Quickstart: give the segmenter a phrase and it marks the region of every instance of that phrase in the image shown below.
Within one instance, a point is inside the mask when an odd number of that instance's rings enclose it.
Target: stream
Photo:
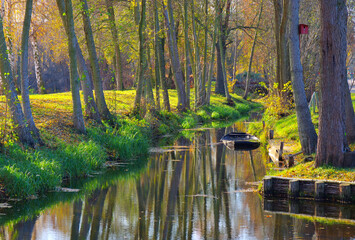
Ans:
[[[169,146],[157,146],[152,148],[150,156],[144,167],[133,174],[123,174],[129,170],[123,164],[119,173],[112,171],[105,176],[99,177],[87,186],[84,194],[72,192],[50,193],[43,197],[23,202],[14,200],[0,204],[0,239],[172,239],[355,239],[355,205],[325,204],[319,205],[305,201],[291,203],[287,200],[265,200],[257,192],[258,185],[266,173],[266,157],[261,148],[251,151],[234,151],[227,148],[219,141],[224,134],[234,131],[245,131],[244,123],[237,123],[228,128],[214,129],[202,129],[187,132]],[[302,209],[307,206],[315,211],[324,210],[324,217],[313,218],[311,214],[288,214],[288,205]],[[79,186],[69,185],[70,189]]]

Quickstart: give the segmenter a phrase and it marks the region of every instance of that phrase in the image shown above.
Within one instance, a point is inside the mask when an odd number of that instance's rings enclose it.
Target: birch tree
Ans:
[[[28,63],[28,54],[29,34],[31,22],[32,9],[33,5],[33,0],[27,0],[26,3],[25,16],[24,20],[22,33],[21,52],[21,65],[20,67],[21,71],[20,75],[21,81],[21,85],[22,105],[27,125],[30,130],[35,138],[41,143],[42,143],[39,132],[34,122],[31,109],[29,95],[29,86]]]
[[[35,141],[31,134],[30,129],[26,125],[25,117],[23,112],[16,92],[13,75],[9,59],[7,46],[3,29],[3,19],[0,13],[0,42],[3,44],[0,44],[0,68],[2,84],[6,95],[7,103],[9,106],[11,114],[11,117],[15,127],[15,131],[20,141],[23,143],[29,144],[31,146],[35,146]]]

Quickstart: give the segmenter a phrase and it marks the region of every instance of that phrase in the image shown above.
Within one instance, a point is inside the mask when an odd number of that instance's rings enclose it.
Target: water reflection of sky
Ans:
[[[264,201],[259,194],[255,192],[256,186],[255,182],[261,180],[266,171],[263,157],[259,150],[240,152],[231,151],[221,144],[216,144],[223,135],[233,129],[228,129],[199,131],[189,139],[181,138],[176,141],[175,145],[168,148],[157,149],[152,153],[146,170],[138,178],[125,178],[117,181],[112,185],[94,191],[90,194],[74,202],[58,204],[34,218],[1,227],[0,234],[0,239],[183,239],[293,239],[297,238],[306,239],[348,239],[355,237],[355,226],[337,224],[327,225],[286,215],[263,211]]]

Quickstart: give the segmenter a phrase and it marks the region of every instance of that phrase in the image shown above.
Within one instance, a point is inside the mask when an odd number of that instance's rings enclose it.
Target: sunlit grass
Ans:
[[[355,169],[346,169],[338,168],[330,166],[324,166],[316,168],[314,166],[314,162],[309,162],[307,163],[299,164],[296,166],[291,168],[275,174],[277,176],[288,177],[299,178],[310,179],[314,179],[344,181],[348,181],[355,182]]]
[[[196,112],[190,110],[181,114],[176,111],[178,99],[176,90],[169,90],[170,103],[172,108],[172,112],[159,111],[145,119],[127,117],[132,109],[136,90],[125,90],[123,91],[104,91],[109,110],[117,117],[117,127],[112,127],[105,123],[103,127],[98,125],[94,121],[86,119],[87,135],[79,134],[74,130],[72,120],[72,97],[70,92],[41,95],[37,94],[30,95],[33,116],[37,127],[46,146],[35,149],[27,149],[11,141],[3,142],[5,146],[5,153],[0,155],[0,181],[7,196],[23,198],[50,190],[61,184],[62,179],[71,179],[85,176],[102,168],[104,163],[108,160],[130,161],[147,157],[152,133],[163,134],[174,132],[181,128],[192,128],[199,124],[207,123],[213,120],[226,121],[236,120],[250,111],[261,106],[244,100],[236,95],[232,95],[236,106],[228,106],[224,97],[216,95],[211,96],[211,105],[203,107]],[[4,125],[9,126],[10,119],[4,96],[0,96],[0,112],[2,113],[0,123],[0,132],[5,134],[11,132],[11,128],[6,131]],[[191,108],[194,108],[193,92],[192,94]],[[82,101],[83,113],[85,108],[82,95]]]

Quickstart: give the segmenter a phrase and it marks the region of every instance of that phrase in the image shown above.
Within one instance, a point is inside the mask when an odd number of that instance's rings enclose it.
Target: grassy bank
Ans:
[[[179,115],[175,110],[171,112],[160,111],[151,115],[146,119],[129,116],[135,94],[134,89],[124,91],[109,91],[105,92],[106,97],[109,108],[117,117],[116,128],[105,124],[101,126],[89,120],[86,122],[87,130],[87,135],[80,134],[75,131],[71,120],[72,102],[70,93],[63,93],[43,95],[30,95],[35,123],[39,129],[45,146],[34,149],[28,148],[16,142],[16,137],[13,133],[8,111],[4,97],[0,97],[0,109],[2,113],[0,125],[0,139],[2,147],[0,154],[0,197],[25,198],[43,193],[53,189],[61,184],[63,180],[81,178],[102,170],[106,161],[135,161],[139,159],[146,159],[152,135],[158,136],[176,131],[181,128],[191,128],[199,124],[206,124],[213,120],[226,121],[235,120],[262,106],[245,100],[235,95],[232,96],[236,106],[225,105],[225,99],[221,96],[212,96],[211,105],[200,109],[196,112],[190,111]],[[177,100],[176,91],[170,90],[170,96],[171,106],[176,106]]]
[[[263,120],[266,124],[266,127],[263,131],[263,126],[262,122],[253,123],[249,125],[249,132],[259,136],[263,142],[267,145],[267,134],[270,129],[274,129],[274,137],[280,141],[288,142],[288,145],[292,145],[293,153],[301,151],[301,146],[299,142],[299,139],[297,123],[297,118],[295,112],[291,110],[290,115],[283,117],[278,117],[269,113],[264,115]],[[314,162],[303,162],[304,158],[309,156],[298,155],[296,158],[296,166],[280,172],[272,170],[273,166],[268,173],[268,175],[299,178],[328,180],[347,181],[355,181],[355,169],[345,169],[328,166],[324,166],[319,168],[314,168]],[[312,121],[315,127],[317,134],[318,132],[318,112],[314,113],[312,110]],[[355,109],[355,94],[352,94],[352,100]],[[350,144],[351,151],[355,151],[355,144]],[[314,157],[314,155],[310,157]]]

